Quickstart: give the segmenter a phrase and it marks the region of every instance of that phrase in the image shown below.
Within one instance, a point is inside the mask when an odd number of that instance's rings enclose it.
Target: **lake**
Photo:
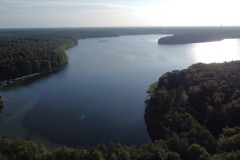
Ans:
[[[0,92],[3,98],[5,108],[0,115],[0,133],[8,135],[11,138],[21,138],[32,139],[44,144],[50,148],[66,145],[76,147],[88,147],[100,143],[117,142],[128,145],[141,145],[149,140],[144,121],[144,101],[147,96],[146,92],[149,86],[159,78],[163,73],[178,69],[184,69],[194,63],[201,62],[207,63],[228,61],[240,59],[240,41],[237,39],[230,39],[217,42],[211,42],[195,44],[173,45],[158,45],[157,40],[165,35],[138,35],[134,36],[124,36],[116,37],[84,39],[80,40],[78,45],[66,51],[69,58],[69,63],[63,70],[38,79],[32,83],[2,90]]]

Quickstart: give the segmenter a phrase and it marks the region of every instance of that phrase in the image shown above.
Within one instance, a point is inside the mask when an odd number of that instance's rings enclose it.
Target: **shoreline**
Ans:
[[[57,72],[63,69],[67,64],[64,65],[49,71],[47,71],[36,73],[31,74],[19,77],[12,79],[0,81],[0,89],[5,89],[3,88],[7,87],[5,88],[10,87],[18,83],[19,82],[24,82],[28,81],[33,80],[36,78],[40,78],[46,75],[51,74],[55,72]]]
[[[217,27],[213,28],[199,27],[198,28],[192,27],[179,28],[179,27],[172,28],[166,27],[157,27],[155,28],[114,28],[82,29],[71,29],[73,30],[65,29],[58,29],[56,30],[52,29],[48,34],[47,30],[30,30],[22,35],[21,35],[23,39],[29,39],[29,37],[33,36],[33,40],[42,39],[42,35],[48,36],[51,38],[57,38],[64,40],[68,40],[63,43],[57,49],[57,53],[58,51],[61,55],[64,51],[63,56],[67,56],[66,50],[78,44],[78,41],[82,39],[94,38],[115,37],[127,35],[142,35],[159,34],[168,35],[170,34],[174,36],[168,36],[160,38],[157,43],[161,45],[189,44],[190,43],[199,43],[219,41],[229,38],[237,39],[240,35],[240,28],[221,28]],[[68,63],[68,59],[63,65],[53,67],[56,69],[45,70],[41,71],[37,71],[29,74],[29,75],[37,73],[44,74],[45,72],[50,73],[60,69]],[[19,77],[15,77],[3,79],[0,83],[0,87],[12,82],[12,79],[17,79],[24,75],[20,75]],[[236,34],[231,33],[236,30]],[[65,31],[63,33],[59,31]],[[51,61],[51,59],[48,60]]]
[[[172,45],[183,44],[200,43],[213,42],[217,41],[221,41],[225,39],[227,39],[227,37],[223,37],[218,35],[207,35],[209,36],[204,35],[200,35],[200,32],[199,35],[197,34],[176,35],[163,37],[158,40],[158,44],[163,45]]]
[[[17,77],[3,80],[0,80],[0,89],[16,84],[18,82],[32,79],[38,77],[55,72],[56,71],[60,70],[65,67],[68,63],[68,59],[64,64],[50,70],[45,70],[38,72],[32,73],[30,74]],[[73,43],[69,45],[66,43],[61,46],[57,49],[59,53],[63,51],[64,56],[66,56],[67,58],[66,50],[75,46],[78,45],[78,39],[76,39],[75,38],[74,43]]]

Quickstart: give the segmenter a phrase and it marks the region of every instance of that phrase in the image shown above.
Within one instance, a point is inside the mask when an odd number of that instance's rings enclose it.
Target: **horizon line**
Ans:
[[[189,28],[187,27],[192,28],[213,28],[222,27],[220,28],[229,27],[236,27],[234,28],[240,27],[240,25],[213,25],[215,26],[211,25],[207,26],[208,25],[201,25],[197,26],[193,25],[189,26],[185,25],[187,26],[179,26],[175,25],[177,26],[99,26],[93,27],[95,26],[82,27],[78,26],[80,27],[72,26],[74,27],[0,27],[0,30],[7,29],[82,29],[99,28]]]

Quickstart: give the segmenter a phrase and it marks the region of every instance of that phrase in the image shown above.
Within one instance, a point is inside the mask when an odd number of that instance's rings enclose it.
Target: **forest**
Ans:
[[[33,141],[26,140],[20,139],[14,141],[9,139],[5,136],[0,136],[0,159],[3,160],[239,160],[240,156],[240,151],[235,147],[236,149],[231,148],[231,146],[236,145],[240,141],[236,138],[240,136],[236,133],[239,129],[226,129],[223,133],[222,138],[217,141],[220,148],[217,154],[212,155],[203,147],[197,143],[189,144],[186,139],[181,139],[176,135],[172,137],[167,140],[161,140],[150,142],[139,147],[131,146],[125,146],[117,143],[101,144],[91,148],[83,149],[76,149],[65,147],[49,150],[44,146]],[[182,157],[181,152],[185,152],[187,158]],[[185,150],[185,146],[188,146],[187,150]]]
[[[77,44],[77,40],[73,39],[55,38],[46,37],[44,38],[21,38],[5,40],[0,39],[0,70],[1,80],[11,79],[35,73],[40,73],[54,70],[59,68],[67,63],[67,57],[65,53],[65,49]]]
[[[35,73],[42,73],[51,71],[56,70],[67,64],[68,60],[66,53],[65,55],[65,50],[70,47],[77,44],[77,40],[72,37],[68,37],[51,33],[54,35],[38,32],[40,33],[34,32],[12,32],[14,31],[9,32],[5,31],[6,32],[0,33],[0,76],[1,74],[0,80],[4,80],[13,79],[19,77],[24,76]]]
[[[176,70],[166,73],[160,77],[158,82],[153,85],[149,91],[149,97],[146,101],[145,116],[145,121],[149,135],[153,141],[158,140],[162,140],[167,141],[168,149],[179,154],[182,159],[209,159],[201,157],[203,155],[215,155],[212,157],[219,157],[216,159],[233,159],[235,158],[226,158],[230,156],[240,159],[238,151],[240,148],[240,120],[239,116],[240,112],[240,72],[240,61],[233,61],[232,62],[205,64],[201,63],[195,64],[186,69],[180,71]],[[194,145],[196,152],[194,155],[188,153]]]

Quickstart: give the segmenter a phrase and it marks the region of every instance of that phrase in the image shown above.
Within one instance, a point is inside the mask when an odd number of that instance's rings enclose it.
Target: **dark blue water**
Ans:
[[[206,56],[203,48],[218,46],[211,50],[212,54],[218,53],[218,50],[223,42],[214,42],[202,44],[176,45],[158,45],[157,40],[161,35],[139,35],[137,36],[127,36],[108,38],[96,38],[80,40],[79,45],[67,50],[69,60],[69,64],[61,71],[42,78],[30,84],[7,90],[0,91],[0,93],[3,97],[5,107],[3,112],[0,116],[0,132],[8,135],[13,138],[22,138],[33,139],[52,147],[59,145],[65,145],[81,147],[94,145],[100,143],[113,142],[117,142],[130,145],[134,144],[137,145],[143,144],[149,140],[144,121],[144,101],[146,97],[146,92],[150,84],[156,81],[165,72],[177,69],[183,69],[194,63],[201,61],[206,62],[212,62],[211,56]],[[230,60],[239,59],[239,45],[238,40],[228,40],[227,43],[235,47],[234,51],[227,53]],[[229,60],[223,57],[220,61]],[[201,49],[202,53],[197,52]]]

